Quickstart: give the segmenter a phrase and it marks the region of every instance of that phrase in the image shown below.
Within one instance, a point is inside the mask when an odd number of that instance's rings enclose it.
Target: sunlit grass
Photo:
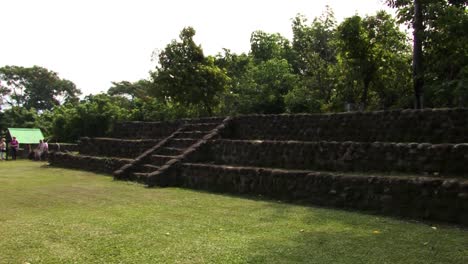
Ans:
[[[200,192],[176,188],[158,189],[149,189],[137,184],[115,181],[109,176],[73,170],[50,168],[43,163],[24,161],[0,162],[0,263],[243,263],[468,263],[468,230],[449,226],[432,225],[345,211],[286,204],[281,202]]]

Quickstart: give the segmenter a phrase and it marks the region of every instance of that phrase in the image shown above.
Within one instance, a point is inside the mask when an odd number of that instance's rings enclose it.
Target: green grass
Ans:
[[[410,263],[468,263],[468,231],[453,226],[433,225],[354,212],[286,204],[281,202],[200,192],[177,188],[149,189],[137,184],[113,181],[111,177],[92,173],[47,167],[42,163],[24,161],[0,162],[0,263],[215,263]]]

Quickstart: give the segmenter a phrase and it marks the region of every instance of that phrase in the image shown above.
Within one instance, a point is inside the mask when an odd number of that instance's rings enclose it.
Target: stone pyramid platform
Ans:
[[[273,198],[319,205],[364,210],[383,214],[441,221],[468,225],[468,109],[429,109],[425,110],[405,110],[327,114],[281,115],[255,115],[221,118],[190,119],[173,122],[131,122],[116,124],[113,138],[81,138],[78,155],[54,152],[49,160],[52,165],[113,173],[116,179],[141,182],[149,186],[174,186],[230,193],[260,194]]]

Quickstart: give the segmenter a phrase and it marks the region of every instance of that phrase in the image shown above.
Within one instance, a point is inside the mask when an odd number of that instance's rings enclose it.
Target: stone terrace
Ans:
[[[258,194],[275,198],[321,205],[366,210],[383,214],[442,221],[468,225],[468,165],[468,113],[468,109],[433,109],[427,110],[399,110],[391,111],[301,115],[254,115],[229,118],[213,118],[149,123],[135,122],[123,123],[116,126],[114,139],[96,139],[82,138],[80,146],[80,156],[55,152],[51,157],[52,165],[113,172],[116,179],[137,181],[152,186],[178,186],[220,192]]]

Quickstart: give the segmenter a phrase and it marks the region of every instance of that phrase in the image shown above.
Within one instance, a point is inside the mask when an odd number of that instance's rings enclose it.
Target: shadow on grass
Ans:
[[[215,190],[193,189],[182,187],[176,187],[179,188],[189,190],[196,192],[204,193],[215,194],[227,197],[232,197],[246,199],[254,201],[261,201],[268,202],[269,206],[274,206],[277,204],[284,204],[308,207],[316,209],[317,208],[331,210],[337,210],[350,213],[356,213],[370,217],[378,217],[382,216],[382,212],[367,210],[360,210],[348,207],[336,207],[319,205],[306,201],[284,200],[267,196],[251,194],[226,193]],[[449,226],[467,230],[468,228],[463,226],[449,223],[431,220],[425,220],[421,219],[415,220],[408,217],[391,215],[383,215],[386,217],[390,219],[399,220],[412,223],[419,223],[431,226],[435,225],[442,226]],[[153,189],[159,187],[149,187],[141,183],[137,183],[132,181],[120,180],[114,179],[114,181],[136,184],[140,185],[146,189]],[[47,162],[39,166],[44,169],[48,169],[63,168],[49,165]],[[104,176],[113,178],[112,174],[105,173],[98,171],[89,171]],[[65,169],[82,172],[82,170],[65,168]],[[284,208],[280,210],[284,212]]]
[[[300,201],[280,199],[262,195],[231,193],[225,193],[217,191],[198,189],[193,189],[182,187],[175,187],[196,192],[207,194],[214,194],[226,197],[246,199],[245,200],[267,202],[266,207],[267,206],[273,209],[277,209],[278,216],[280,216],[287,213],[287,206],[299,206],[307,208],[311,210],[321,210],[326,211],[341,212],[344,214],[357,214],[366,217],[374,217],[387,218],[388,220],[399,221],[403,221],[407,223],[418,224],[422,224],[431,227],[435,225],[460,229],[461,230],[468,231],[468,227],[451,223],[433,220],[421,219],[417,219],[401,216],[384,214],[374,210],[363,210],[347,207],[336,207],[323,205],[319,205],[306,201],[300,200]],[[150,189],[155,187],[149,187],[145,187]]]
[[[372,212],[332,208],[288,201],[282,201],[261,196],[226,194],[219,194],[223,196],[266,202],[262,205],[270,214],[265,218],[282,227],[268,230],[261,230],[266,233],[249,242],[250,254],[247,258],[247,263],[422,263],[468,263],[468,252],[464,247],[468,242],[468,229],[443,223],[423,222],[395,217],[380,216]],[[201,193],[212,193],[207,191],[196,190]]]

